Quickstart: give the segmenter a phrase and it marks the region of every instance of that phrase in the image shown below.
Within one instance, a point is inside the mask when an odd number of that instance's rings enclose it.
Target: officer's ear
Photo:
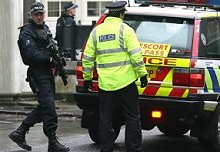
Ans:
[[[120,18],[123,19],[124,19],[124,16],[125,12],[121,12],[120,14]]]

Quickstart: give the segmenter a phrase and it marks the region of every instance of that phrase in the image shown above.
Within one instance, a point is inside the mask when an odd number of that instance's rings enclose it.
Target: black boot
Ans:
[[[48,152],[67,152],[71,150],[67,147],[63,145],[58,141],[56,136],[54,135],[51,136],[47,138],[49,138]]]
[[[10,139],[14,141],[18,146],[28,151],[31,151],[32,150],[31,146],[27,144],[25,139],[25,135],[28,131],[30,127],[29,127],[23,122],[20,126],[19,128],[18,128],[14,131],[8,135]]]

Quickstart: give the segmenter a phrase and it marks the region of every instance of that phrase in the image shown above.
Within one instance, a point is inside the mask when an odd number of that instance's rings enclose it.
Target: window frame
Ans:
[[[98,20],[98,18],[102,15],[101,12],[101,3],[104,2],[114,2],[117,0],[86,0],[88,1],[84,1],[84,5],[86,9],[86,11],[84,11],[83,16],[84,19],[87,20]],[[99,8],[99,13],[101,13],[97,16],[88,16],[88,2],[99,2],[99,7],[98,10]]]
[[[208,50],[207,46],[209,42],[207,41],[209,41],[207,36],[208,34],[208,23],[209,21],[218,20],[217,23],[218,21],[219,32],[220,30],[220,18],[218,17],[214,18],[203,19],[201,22],[201,26],[200,24],[201,27],[200,34],[199,51],[200,51],[199,56],[202,57],[206,57],[208,59],[219,59],[220,57],[220,45],[219,48],[219,54],[208,54]],[[202,33],[205,37],[205,41],[206,41],[205,43],[207,44],[204,45],[201,37]],[[220,37],[218,41],[220,42]]]
[[[174,17],[164,16],[155,16],[147,15],[141,14],[143,15],[137,14],[126,14],[125,12],[125,15],[124,22],[130,25],[135,31],[135,33],[137,29],[132,26],[134,25],[129,24],[132,19],[135,18],[134,20],[135,22],[133,23],[137,24],[139,22],[160,23],[166,25],[164,24],[169,24],[178,25],[178,24],[182,25],[187,24],[187,31],[188,29],[186,36],[186,41],[184,41],[185,47],[186,48],[182,50],[186,50],[186,52],[173,52],[175,53],[169,52],[168,57],[183,58],[190,58],[192,55],[193,37],[193,33],[194,21],[193,19],[185,18]],[[148,42],[151,43],[158,43],[156,42]],[[175,48],[171,50],[175,50],[177,48]],[[166,21],[162,21],[165,19],[166,19]],[[136,32],[137,36],[139,35]],[[171,47],[173,47],[172,44]],[[186,22],[188,23],[183,23]],[[179,51],[181,51],[180,49]],[[189,51],[191,52],[188,52]]]
[[[63,9],[61,5],[63,5],[60,3],[67,2],[73,2],[75,5],[75,1],[71,0],[47,0],[45,3],[45,7],[47,8],[46,11],[47,9],[46,14],[46,18],[45,16],[46,20],[51,21],[55,21],[56,20],[61,16]],[[49,2],[58,2],[59,4],[59,15],[56,17],[49,17],[48,14],[49,10],[48,5]]]

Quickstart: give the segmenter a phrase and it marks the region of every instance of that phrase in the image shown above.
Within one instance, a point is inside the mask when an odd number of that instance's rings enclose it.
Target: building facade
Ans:
[[[0,24],[1,41],[0,42],[0,88],[0,95],[14,95],[26,93],[31,92],[30,88],[28,84],[25,80],[27,67],[22,62],[17,44],[18,37],[19,31],[18,27],[22,26],[28,20],[29,16],[28,14],[31,4],[36,1],[40,2],[44,4],[46,8],[46,23],[49,25],[54,37],[56,26],[56,22],[59,16],[61,15],[63,6],[66,3],[71,1],[79,6],[77,9],[76,21],[77,25],[82,26],[88,26],[92,25],[92,22],[97,20],[101,14],[105,11],[105,5],[117,0],[15,0],[0,0],[0,17],[2,21]]]
[[[81,25],[92,25],[92,22],[97,20],[102,13],[106,10],[105,6],[108,4],[109,4],[117,0],[40,0],[44,5],[47,11],[46,12],[46,21],[47,23],[50,27],[53,34],[54,35],[55,34],[55,30],[56,22],[58,18],[61,14],[63,9],[63,6],[68,2],[73,2],[73,3],[78,5],[79,6],[76,10],[76,14],[75,21],[76,19],[76,24],[80,26]]]

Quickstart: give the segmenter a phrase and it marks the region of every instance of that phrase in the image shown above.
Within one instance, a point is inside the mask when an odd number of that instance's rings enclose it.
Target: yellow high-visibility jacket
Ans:
[[[113,91],[118,90],[125,87],[136,80],[139,77],[146,75],[147,73],[145,66],[143,62],[143,58],[141,54],[141,49],[135,33],[133,29],[123,22],[121,18],[113,17],[107,17],[103,23],[94,28],[90,34],[87,44],[84,51],[82,60],[83,68],[83,76],[85,80],[91,80],[93,76],[93,70],[95,65],[97,69],[99,87],[103,90],[109,91]]]

